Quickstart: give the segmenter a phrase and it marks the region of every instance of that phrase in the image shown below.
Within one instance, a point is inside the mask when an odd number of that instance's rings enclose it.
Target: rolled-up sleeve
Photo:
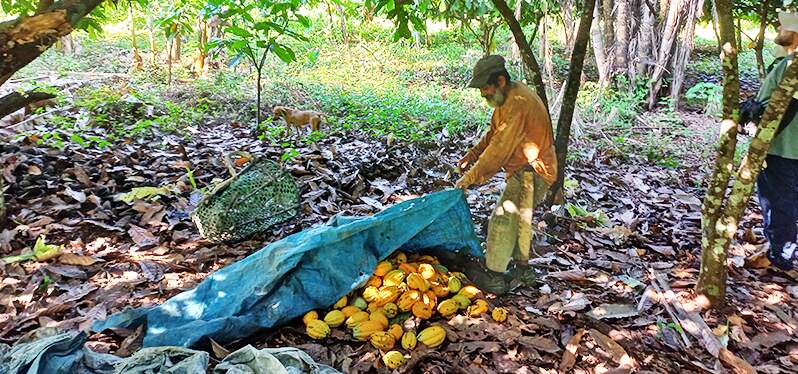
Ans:
[[[516,149],[523,140],[524,126],[526,111],[522,111],[513,115],[506,120],[498,124],[492,131],[491,137],[487,143],[473,167],[464,175],[465,179],[475,184],[480,184],[485,182],[495,175],[512,156]]]

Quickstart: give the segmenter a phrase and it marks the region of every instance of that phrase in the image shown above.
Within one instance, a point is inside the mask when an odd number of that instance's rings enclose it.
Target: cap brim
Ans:
[[[481,78],[473,77],[468,85],[468,87],[473,88],[481,88],[488,84],[487,83],[488,79],[485,78]]]

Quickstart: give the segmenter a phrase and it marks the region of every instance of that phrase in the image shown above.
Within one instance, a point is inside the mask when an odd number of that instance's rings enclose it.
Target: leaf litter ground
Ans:
[[[213,244],[201,239],[188,216],[198,197],[192,190],[187,165],[200,188],[228,175],[221,154],[240,150],[278,159],[286,150],[254,139],[247,129],[216,118],[190,133],[189,140],[166,132],[129,139],[104,149],[69,146],[60,150],[33,144],[29,136],[4,145],[0,157],[11,223],[0,235],[0,255],[16,255],[45,233],[48,243],[65,244],[64,254],[52,261],[0,264],[0,341],[11,344],[31,337],[36,328],[87,329],[91,322],[127,307],[151,306],[195,285],[212,272],[261,248],[267,243],[326,221],[335,214],[368,215],[393,203],[451,186],[455,178],[452,166],[476,137],[474,133],[414,143],[388,142],[353,132],[338,132],[314,144],[302,146],[287,166],[302,190],[302,214],[290,221],[236,245]],[[666,276],[677,297],[689,310],[699,262],[701,183],[704,171],[691,163],[676,169],[654,166],[635,157],[592,149],[591,133],[579,139],[575,149],[589,150],[590,158],[575,161],[569,168],[569,202],[586,214],[538,211],[537,257],[532,260],[540,278],[534,286],[523,285],[490,303],[509,307],[512,316],[503,325],[486,318],[457,317],[445,323],[450,341],[437,350],[417,349],[401,371],[440,373],[463,372],[568,372],[591,373],[716,371],[716,362],[697,339],[685,338],[681,328],[668,314],[651,276],[655,272]],[[752,204],[731,251],[728,306],[721,311],[701,314],[720,341],[763,373],[798,371],[798,323],[794,314],[798,292],[795,276],[763,268],[761,216]],[[301,347],[317,360],[347,372],[387,372],[374,348],[340,334],[320,343],[310,340],[299,322],[222,347],[213,343],[206,348],[217,358],[240,345]],[[119,329],[91,335],[90,348],[127,356],[140,348],[141,332]],[[484,235],[490,209],[504,185],[501,176],[468,194],[478,233]],[[125,202],[119,196],[145,186],[170,188],[153,197]]]

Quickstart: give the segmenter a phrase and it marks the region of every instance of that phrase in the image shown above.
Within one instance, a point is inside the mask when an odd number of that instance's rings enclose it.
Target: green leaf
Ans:
[[[157,187],[147,186],[145,187],[136,187],[131,190],[131,192],[124,194],[119,197],[119,200],[126,202],[130,202],[137,199],[146,199],[156,197],[156,196],[169,194],[171,190],[169,186]]]
[[[235,26],[230,26],[226,28],[226,32],[228,32],[240,37],[245,38],[251,38],[252,34],[248,31],[242,28]]]
[[[273,46],[273,50],[276,55],[284,62],[289,63],[295,61],[296,59],[294,52],[288,47],[280,44],[276,42]]]
[[[33,249],[33,254],[38,261],[44,261],[58,256],[63,246],[54,245],[45,243],[45,236],[43,235],[37,239]]]

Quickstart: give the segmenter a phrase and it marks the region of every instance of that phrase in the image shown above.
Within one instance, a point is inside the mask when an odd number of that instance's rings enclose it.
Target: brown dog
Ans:
[[[291,128],[295,129],[300,136],[305,126],[310,125],[312,131],[319,131],[323,114],[315,111],[305,111],[297,110],[282,106],[275,106],[273,110],[273,121],[282,118],[285,120],[287,127],[287,131]]]

